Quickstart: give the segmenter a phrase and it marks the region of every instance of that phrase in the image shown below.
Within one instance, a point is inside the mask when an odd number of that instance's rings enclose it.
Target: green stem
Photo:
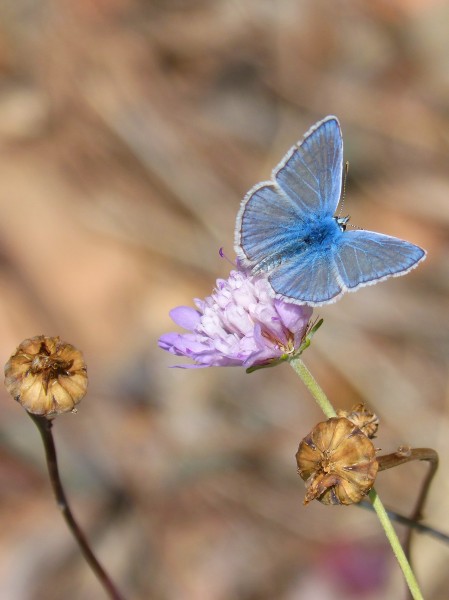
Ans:
[[[300,358],[294,358],[289,361],[292,367],[309,390],[327,418],[337,417],[337,413],[328,399],[324,392]]]
[[[423,600],[423,596],[412,570],[389,518],[384,507],[375,490],[373,488],[369,494],[370,500],[383,528],[387,538],[397,559],[412,596],[414,600]],[[328,419],[338,415],[321,388],[303,362],[300,358],[294,358],[289,361],[291,366],[302,380]]]
[[[411,567],[408,561],[404,551],[397,537],[396,533],[384,507],[374,488],[369,493],[369,497],[375,511],[383,528],[387,538],[398,561],[407,583],[411,594],[414,600],[423,600],[423,597]]]

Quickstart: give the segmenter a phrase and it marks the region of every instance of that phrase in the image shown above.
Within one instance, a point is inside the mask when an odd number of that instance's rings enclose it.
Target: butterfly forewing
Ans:
[[[308,214],[334,215],[340,198],[341,191],[343,164],[343,144],[340,126],[336,117],[328,117],[310,129],[300,144],[290,150],[275,170],[273,176],[275,180],[288,197],[294,201],[303,213]]]
[[[271,182],[260,184],[250,192],[250,199],[243,207],[239,233],[239,246],[245,252],[243,257],[240,253],[240,258],[247,264],[257,270],[266,270],[278,263],[292,244],[291,237],[295,225],[302,224],[302,217],[295,203],[281,191],[279,187]]]

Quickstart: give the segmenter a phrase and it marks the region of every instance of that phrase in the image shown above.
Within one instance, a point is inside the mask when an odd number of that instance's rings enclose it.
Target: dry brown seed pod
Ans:
[[[8,391],[25,409],[31,413],[51,418],[58,414],[74,410],[76,406],[85,395],[87,388],[87,370],[81,352],[70,344],[60,341],[59,337],[49,337],[41,335],[23,341],[18,347],[5,366],[5,385]]]
[[[299,475],[305,481],[307,489],[304,504],[316,499],[325,504],[342,504],[347,505],[359,502],[369,491],[373,485],[378,469],[375,447],[365,434],[349,420],[343,417],[336,417],[320,423],[301,441],[296,457]]]
[[[370,438],[374,438],[379,425],[379,420],[376,414],[370,410],[366,408],[364,404],[360,403],[352,407],[351,411],[341,410],[336,411],[339,417],[345,417],[353,423],[366,435]]]

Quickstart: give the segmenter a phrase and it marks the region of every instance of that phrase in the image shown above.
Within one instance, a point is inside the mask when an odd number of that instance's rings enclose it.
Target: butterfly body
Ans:
[[[273,268],[292,259],[293,257],[298,256],[309,248],[311,244],[315,244],[323,250],[330,249],[334,238],[339,233],[335,230],[336,224],[334,218],[327,218],[320,221],[316,219],[312,219],[308,222],[292,221],[287,228],[280,234],[272,235],[272,246],[270,255],[259,263],[255,265],[255,271],[269,271]]]
[[[273,172],[272,180],[258,184],[248,192],[243,201],[237,218],[235,248],[240,261],[255,273],[265,272],[275,295],[298,304],[320,305],[335,301],[344,293],[395,276],[404,274],[416,266],[425,256],[425,250],[398,238],[361,230],[347,230],[348,217],[334,216],[340,197],[343,168],[343,145],[339,123],[336,117],[327,117],[309,130],[302,141],[292,148]]]

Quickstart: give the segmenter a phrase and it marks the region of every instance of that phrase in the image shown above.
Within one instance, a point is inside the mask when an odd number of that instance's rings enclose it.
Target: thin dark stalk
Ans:
[[[439,459],[437,452],[429,448],[406,448],[400,449],[394,453],[378,457],[379,471],[400,465],[415,460],[426,461],[429,465],[429,469],[421,487],[421,489],[413,511],[409,519],[414,522],[418,522],[423,516],[422,512],[430,487],[433,478],[438,467]],[[409,528],[403,546],[407,557],[410,561],[411,541],[414,528]]]
[[[52,433],[52,421],[44,417],[28,413],[30,417],[37,427],[41,436],[44,446],[48,471],[51,483],[57,504],[71,532],[75,538],[80,548],[82,553],[95,575],[103,586],[109,597],[113,600],[124,600],[124,598],[118,591],[108,575],[95,556],[84,534],[78,525],[72,513],[66,497],[59,473],[56,450]]]
[[[449,535],[435,528],[400,514],[390,509],[385,509],[390,519],[415,530],[416,532],[426,534],[447,544],[449,544]],[[363,500],[356,505],[374,512],[371,502],[367,500]]]

